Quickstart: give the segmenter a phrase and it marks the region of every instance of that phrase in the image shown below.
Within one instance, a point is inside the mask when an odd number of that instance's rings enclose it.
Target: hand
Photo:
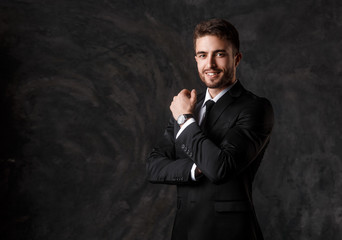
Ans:
[[[185,89],[183,89],[178,95],[174,97],[172,103],[171,101],[170,109],[175,120],[177,120],[180,115],[185,114],[193,114],[197,100],[197,94],[195,89],[194,89],[190,92],[189,90]]]

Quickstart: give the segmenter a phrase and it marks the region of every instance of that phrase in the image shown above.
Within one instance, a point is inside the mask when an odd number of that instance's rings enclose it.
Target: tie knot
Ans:
[[[208,100],[208,102],[207,100],[205,104],[206,106],[206,112],[208,113],[211,109],[215,103],[213,100]]]

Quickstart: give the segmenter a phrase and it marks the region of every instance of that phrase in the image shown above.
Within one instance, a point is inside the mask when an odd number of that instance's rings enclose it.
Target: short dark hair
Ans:
[[[240,43],[239,42],[239,36],[238,32],[234,26],[229,22],[223,19],[211,19],[199,23],[195,28],[193,36],[193,40],[194,48],[196,48],[196,40],[201,37],[208,35],[211,35],[216,36],[222,39],[225,39],[231,42],[236,51],[239,52]]]

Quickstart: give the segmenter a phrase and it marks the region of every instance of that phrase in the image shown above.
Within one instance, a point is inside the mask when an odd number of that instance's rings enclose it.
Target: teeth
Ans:
[[[218,74],[216,73],[207,73],[207,75],[212,76]]]

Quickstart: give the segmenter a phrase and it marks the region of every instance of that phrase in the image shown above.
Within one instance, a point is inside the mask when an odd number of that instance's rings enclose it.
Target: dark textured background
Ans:
[[[106,239],[133,240],[154,240],[169,239],[174,214],[175,190],[173,186],[152,185],[145,181],[144,159],[162,132],[170,115],[168,107],[173,95],[183,88],[203,89],[198,78],[193,55],[191,34],[196,22],[213,17],[223,17],[235,24],[240,33],[243,60],[239,67],[239,78],[247,88],[259,95],[269,98],[274,106],[276,121],[271,142],[255,181],[254,196],[258,216],[266,239],[279,240],[325,239],[338,240],[342,239],[342,144],[341,133],[342,5],[340,0],[285,1],[281,0],[216,1],[202,0],[167,1],[63,0],[0,0],[0,79],[1,134],[0,187],[1,239],[101,240]]]

